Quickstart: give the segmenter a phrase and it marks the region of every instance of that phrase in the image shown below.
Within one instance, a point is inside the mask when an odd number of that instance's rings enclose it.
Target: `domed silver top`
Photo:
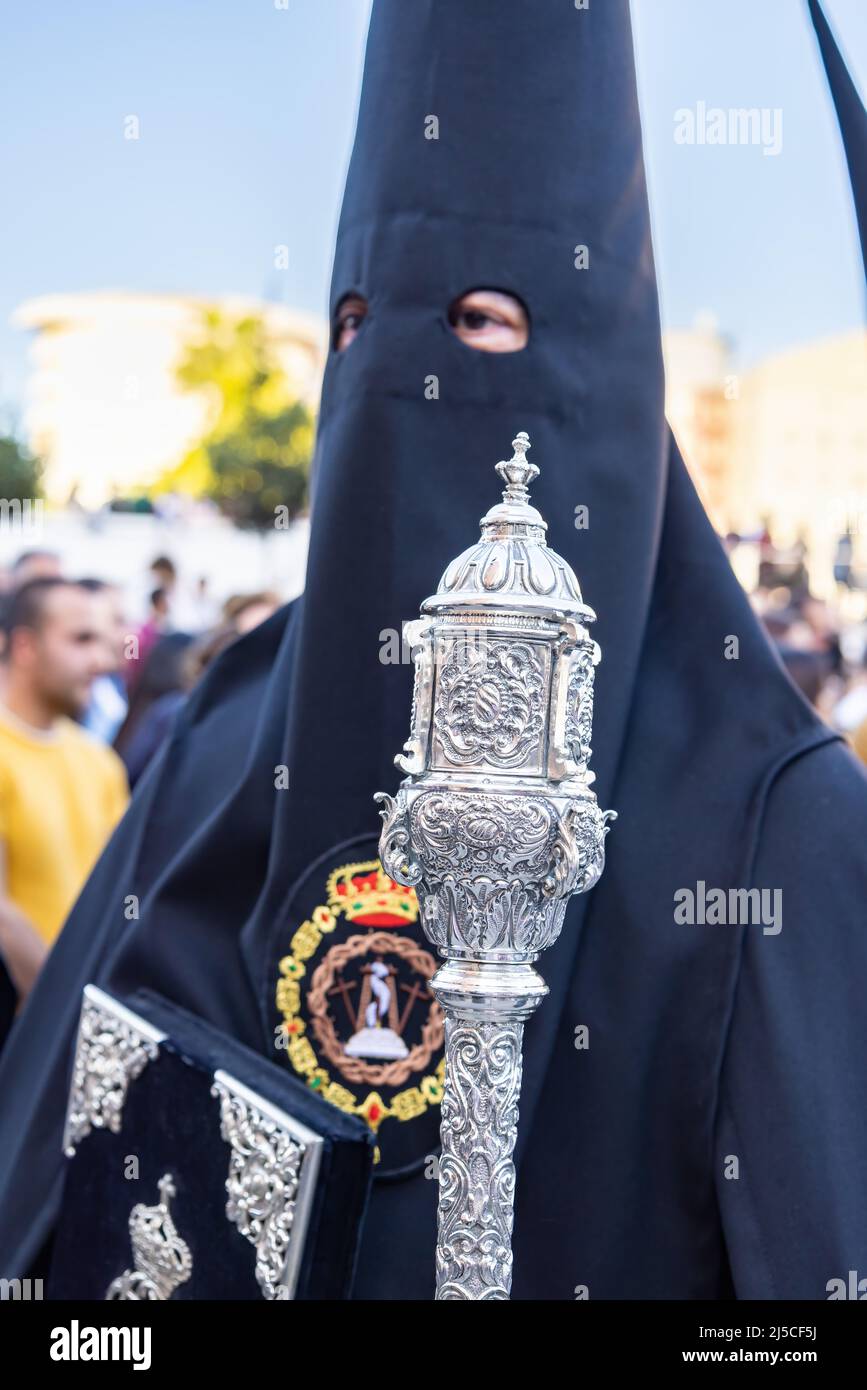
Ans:
[[[459,608],[510,610],[545,617],[576,617],[583,622],[594,621],[595,613],[583,603],[578,581],[570,565],[544,542],[547,526],[539,512],[530,503],[527,485],[539,475],[540,469],[525,457],[531,441],[523,430],[512,442],[513,458],[496,464],[496,471],[506,484],[502,499],[481,518],[481,539],[451,562],[439,582],[437,593],[423,602],[421,612],[434,613]]]

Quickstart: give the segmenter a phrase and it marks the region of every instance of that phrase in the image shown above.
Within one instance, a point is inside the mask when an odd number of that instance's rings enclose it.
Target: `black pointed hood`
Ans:
[[[867,275],[867,112],[818,0],[808,0],[810,13],[839,122],[850,178],[858,225],[865,270]]]
[[[357,131],[335,253],[331,306],[354,290],[368,299],[369,313],[354,344],[327,362],[315,464],[311,544],[288,706],[291,792],[282,802],[283,870],[304,865],[331,842],[375,825],[371,791],[395,785],[393,758],[406,736],[411,690],[411,667],[383,664],[383,635],[414,615],[446,564],[476,538],[477,519],[498,497],[493,467],[519,428],[528,430],[543,475],[536,494],[553,544],[587,579],[588,602],[598,601],[604,660],[596,741],[599,778],[610,777],[631,693],[659,534],[666,463],[659,331],[627,5],[619,0],[582,11],[556,0],[535,4],[531,24],[520,1],[377,0],[373,8]],[[531,323],[528,347],[511,355],[479,352],[457,340],[448,323],[448,307],[461,293],[481,286],[510,292],[525,303]],[[589,508],[589,529],[576,531],[576,507]]]

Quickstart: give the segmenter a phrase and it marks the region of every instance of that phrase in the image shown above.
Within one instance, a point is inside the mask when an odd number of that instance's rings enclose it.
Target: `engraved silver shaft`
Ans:
[[[482,1022],[446,1016],[446,1067],[441,1126],[442,1151],[439,1170],[438,1236],[436,1254],[436,1299],[509,1299],[512,1279],[511,1237],[514,1213],[515,1171],[513,1155],[517,1134],[518,1106],[522,1069],[523,1022]]]
[[[441,1128],[436,1285],[436,1299],[501,1300],[510,1298],[512,1275],[511,1237],[514,1217],[515,1171],[513,1156],[516,1141],[522,1071],[523,1022],[548,990],[531,965],[482,967],[470,962],[449,961],[435,976],[432,987],[445,1012],[446,1062]]]

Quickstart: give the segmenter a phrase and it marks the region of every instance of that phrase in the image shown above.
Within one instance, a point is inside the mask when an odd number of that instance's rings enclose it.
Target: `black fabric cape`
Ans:
[[[536,0],[532,25],[520,0],[374,0],[358,127],[335,255],[332,308],[351,290],[367,297],[371,312],[354,344],[328,361],[318,439],[306,594],[226,653],[193,696],[81,897],[0,1062],[0,1270],[8,1277],[27,1269],[50,1232],[61,1183],[60,1137],[73,1029],[82,985],[92,978],[123,990],[148,985],[272,1056],[276,1024],[299,1018],[313,1039],[310,977],[334,923],[319,916],[328,872],[374,855],[378,825],[370,796],[398,782],[391,760],[407,735],[411,669],[382,662],[382,634],[414,615],[448,560],[475,540],[477,518],[492,502],[492,467],[517,429],[528,430],[542,475],[533,489],[553,545],[577,570],[602,645],[593,746],[600,802],[619,811],[600,885],[570,906],[562,936],[540,964],[552,992],[527,1027],[518,1155],[514,1297],[573,1298],[579,1286],[595,1298],[826,1297],[826,1281],[867,1265],[867,1049],[864,819],[867,778],[790,684],[730,570],[664,424],[657,311],[627,5],[616,0],[581,11],[555,0]],[[425,1169],[435,1142],[436,1107],[430,1086],[410,1118],[406,1090],[388,1099],[380,1168],[365,1222],[355,1296],[424,1299],[432,1294],[436,1190]],[[526,302],[533,330],[526,350],[501,357],[472,351],[449,332],[447,306],[465,289],[504,288]],[[676,893],[696,886],[782,890],[782,927],[678,924]],[[320,1051],[310,1084],[335,1082]],[[303,974],[275,992],[286,961]],[[128,894],[140,899],[137,921],[123,916]],[[576,506],[589,507],[590,527],[575,529]],[[589,270],[575,268],[576,246],[589,248]]]

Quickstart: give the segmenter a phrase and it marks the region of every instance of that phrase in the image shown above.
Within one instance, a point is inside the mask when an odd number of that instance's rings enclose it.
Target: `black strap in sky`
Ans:
[[[818,0],[808,0],[810,13],[838,119],[849,172],[865,270],[867,275],[867,112],[845,62],[823,10]]]

